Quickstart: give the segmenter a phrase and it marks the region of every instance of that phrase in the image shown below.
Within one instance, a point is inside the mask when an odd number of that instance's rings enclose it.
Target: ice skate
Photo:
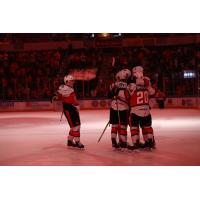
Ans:
[[[75,142],[74,147],[81,149],[84,149],[84,145],[79,141],[77,142]]]
[[[133,145],[128,145],[127,149],[128,147],[128,149],[133,151],[134,150],[138,150],[143,148],[144,144],[139,141],[139,139],[137,139],[136,142],[133,142]]]
[[[67,143],[67,147],[71,148],[75,147],[75,143],[71,140],[68,140]]]
[[[127,149],[131,151],[137,151],[137,152],[141,149],[143,144],[139,142],[137,143],[136,143],[132,145],[128,145]]]
[[[68,140],[67,145],[69,148],[75,148],[84,149],[84,145],[80,142],[74,142],[76,143],[72,142],[74,141]]]
[[[116,139],[112,139],[112,144],[113,150],[120,150],[120,146],[117,142]]]
[[[128,144],[127,149],[132,151],[137,149],[136,145],[135,144],[133,145],[129,145]]]
[[[142,148],[145,150],[149,151],[153,151],[151,150],[156,149],[155,141],[152,139],[150,139],[148,140],[144,143]]]
[[[120,141],[119,143],[120,151],[124,152],[125,151],[126,151],[128,146],[127,142]]]

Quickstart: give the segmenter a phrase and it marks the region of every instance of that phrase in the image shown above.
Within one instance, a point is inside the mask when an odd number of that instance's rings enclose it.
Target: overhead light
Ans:
[[[109,35],[109,33],[102,33],[103,38],[104,37],[108,37]]]

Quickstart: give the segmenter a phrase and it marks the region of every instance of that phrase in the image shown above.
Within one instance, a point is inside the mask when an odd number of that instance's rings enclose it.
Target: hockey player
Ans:
[[[137,66],[132,69],[133,78],[132,81],[133,82],[128,84],[127,90],[125,93],[130,106],[130,121],[131,137],[133,145],[134,146],[129,146],[128,148],[132,150],[139,148],[155,148],[155,143],[152,125],[152,118],[150,112],[149,101],[149,97],[155,94],[155,90],[153,89],[151,85],[150,80],[148,77],[143,76],[143,67],[139,66]],[[141,127],[144,141],[145,142],[142,146],[140,142],[139,131],[139,127]]]
[[[64,77],[64,81],[65,85],[61,85],[57,91],[58,97],[62,102],[63,106],[63,110],[65,117],[66,117],[70,127],[70,129],[68,137],[67,146],[71,147],[84,148],[84,146],[80,141],[80,124],[81,126],[79,112],[80,109],[79,104],[76,97],[73,86],[74,84],[74,78],[72,75],[68,75]]]
[[[116,149],[121,148],[127,148],[127,128],[129,116],[129,108],[128,103],[125,98],[125,93],[124,93],[127,88],[127,80],[131,75],[131,71],[127,69],[123,69],[116,74],[115,79],[116,77],[116,82],[110,85],[110,91],[108,95],[108,97],[112,99],[111,103],[110,114],[110,124],[112,124],[111,131],[111,135],[112,147]],[[119,138],[119,142],[117,142],[117,133]]]

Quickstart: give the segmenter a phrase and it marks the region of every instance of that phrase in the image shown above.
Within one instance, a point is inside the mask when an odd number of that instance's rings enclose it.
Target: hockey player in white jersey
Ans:
[[[79,113],[79,104],[76,97],[73,86],[74,84],[74,78],[72,75],[68,75],[64,77],[64,82],[65,84],[60,86],[57,92],[58,96],[58,100],[59,98],[62,102],[63,106],[63,111],[66,118],[68,122],[70,127],[70,131],[69,132],[67,146],[71,147],[84,148],[84,146],[80,141],[80,125],[81,125]]]
[[[151,85],[150,80],[148,77],[143,76],[143,67],[139,66],[137,66],[132,69],[132,73],[133,79],[131,84],[130,82],[125,93],[130,106],[130,123],[131,135],[133,146],[129,146],[129,149],[133,150],[141,147],[146,148],[155,148],[155,143],[153,130],[152,125],[152,119],[150,111],[149,101],[149,97],[155,94],[155,90],[153,89]],[[139,133],[139,129],[141,126],[144,141],[144,145],[141,145],[140,140]]]
[[[108,97],[112,99],[111,103],[110,114],[110,124],[112,124],[111,131],[111,135],[112,147],[116,149],[121,148],[127,148],[127,127],[129,119],[129,109],[128,102],[126,102],[125,93],[124,93],[127,88],[127,80],[131,75],[131,71],[127,69],[124,69],[120,71],[115,75],[116,80],[115,83],[111,84],[110,87],[110,91],[108,95]],[[118,133],[119,140],[117,143],[117,135]]]

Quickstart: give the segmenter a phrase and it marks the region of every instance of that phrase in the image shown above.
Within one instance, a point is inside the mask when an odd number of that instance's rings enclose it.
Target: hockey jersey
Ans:
[[[58,98],[64,103],[70,104],[74,106],[78,106],[79,104],[76,97],[74,90],[75,89],[71,87],[66,85],[61,85],[58,90],[57,93],[58,91]]]
[[[129,108],[128,103],[125,97],[125,91],[127,88],[127,83],[125,82],[120,81],[116,82],[110,85],[110,91],[108,97],[112,99],[111,104],[111,108],[115,110],[120,110],[120,111],[124,110],[128,110]]]
[[[142,79],[134,81],[136,82],[134,83],[135,82],[129,83],[129,84],[125,93],[126,98],[129,103],[130,107],[131,107],[130,112],[142,117],[148,116],[150,113],[149,100],[149,96],[151,96],[155,94],[155,90],[153,89],[151,85],[150,80],[148,77],[143,77]]]

